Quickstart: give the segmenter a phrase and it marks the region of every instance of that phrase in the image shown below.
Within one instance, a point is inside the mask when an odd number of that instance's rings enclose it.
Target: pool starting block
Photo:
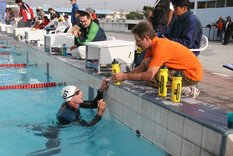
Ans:
[[[88,65],[94,67],[95,67],[99,74],[101,71],[101,67],[103,67],[103,69],[107,66],[112,64],[113,59],[116,59],[121,65],[121,71],[123,72],[125,71],[125,67],[132,64],[134,59],[135,43],[131,41],[119,40],[110,40],[106,41],[102,41],[94,42],[87,43],[86,48],[86,64],[89,64],[94,61],[95,65]]]
[[[69,47],[73,46],[74,44],[74,36],[72,34],[66,33],[60,33],[56,34],[47,34],[44,36],[45,40],[45,46],[44,44],[45,52],[49,52],[50,54],[57,51],[55,50],[61,48],[62,48],[63,44],[66,44],[67,48],[68,46],[68,53],[70,53],[70,49]]]
[[[44,45],[44,35],[46,34],[46,30],[27,30],[29,31],[25,31],[25,42],[26,44],[30,44],[34,42],[35,43],[38,45]]]

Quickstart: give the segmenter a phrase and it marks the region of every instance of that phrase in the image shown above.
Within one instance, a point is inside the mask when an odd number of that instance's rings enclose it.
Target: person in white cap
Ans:
[[[99,20],[97,18],[95,11],[90,7],[86,8],[85,11],[89,13],[91,17],[92,21],[93,21],[99,25]]]
[[[57,118],[60,124],[64,125],[72,123],[77,123],[83,126],[85,126],[89,127],[94,125],[101,120],[101,118],[104,112],[106,107],[106,103],[103,99],[103,95],[104,91],[106,91],[109,85],[109,83],[108,85],[109,79],[105,78],[107,79],[104,79],[100,88],[97,93],[97,94],[96,98],[92,101],[84,101],[83,98],[83,92],[80,90],[75,86],[68,86],[64,87],[61,91],[61,95],[62,97],[65,101],[60,108],[57,114]],[[91,108],[96,108],[98,109],[97,113],[93,119],[89,122],[88,122],[81,118],[80,112],[80,108],[88,108],[93,109]]]
[[[41,8],[40,6],[36,8],[36,14],[39,19],[42,20],[43,17],[46,16],[44,10],[43,11],[42,6]]]

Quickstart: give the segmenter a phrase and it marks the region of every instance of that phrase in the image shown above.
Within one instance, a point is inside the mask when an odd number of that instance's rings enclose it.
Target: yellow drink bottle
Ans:
[[[180,102],[181,98],[182,81],[182,78],[179,72],[177,70],[177,74],[176,72],[172,79],[172,92],[171,101],[174,102]]]
[[[118,62],[118,60],[117,62],[115,58],[112,63],[112,73],[120,73],[120,66]],[[121,84],[120,81],[115,81],[114,84],[116,85],[120,85]]]
[[[138,47],[136,50],[136,53],[139,54],[142,52],[142,48]]]
[[[167,95],[167,88],[168,74],[168,70],[166,66],[164,65],[160,68],[159,79],[159,88],[158,92],[159,91],[158,95],[161,97],[166,97]]]

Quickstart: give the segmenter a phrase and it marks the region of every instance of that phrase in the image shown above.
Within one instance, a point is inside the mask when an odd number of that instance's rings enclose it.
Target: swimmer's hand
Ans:
[[[109,86],[109,83],[110,79],[109,78],[105,78],[102,82],[101,86],[99,90],[99,91],[103,92],[107,90]]]
[[[101,116],[102,116],[105,110],[106,106],[106,102],[102,99],[99,101],[97,101],[98,105],[97,103],[98,109],[98,110],[97,114]]]

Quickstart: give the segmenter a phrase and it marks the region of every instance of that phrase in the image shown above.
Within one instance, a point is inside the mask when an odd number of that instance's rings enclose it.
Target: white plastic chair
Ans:
[[[65,26],[58,26],[55,30],[55,34],[58,33],[63,33],[67,27]]]
[[[194,52],[195,51],[202,51],[206,49],[207,49],[208,45],[208,38],[204,35],[202,35],[200,46],[200,48],[198,49],[191,49],[189,50]]]
[[[115,37],[111,36],[107,36],[107,40],[115,40]]]
[[[208,45],[208,38],[204,35],[202,35],[200,46],[200,48],[198,49],[191,49],[189,50],[193,52],[196,51],[205,51],[203,50],[207,49]],[[196,84],[195,87],[198,88],[198,84]]]

